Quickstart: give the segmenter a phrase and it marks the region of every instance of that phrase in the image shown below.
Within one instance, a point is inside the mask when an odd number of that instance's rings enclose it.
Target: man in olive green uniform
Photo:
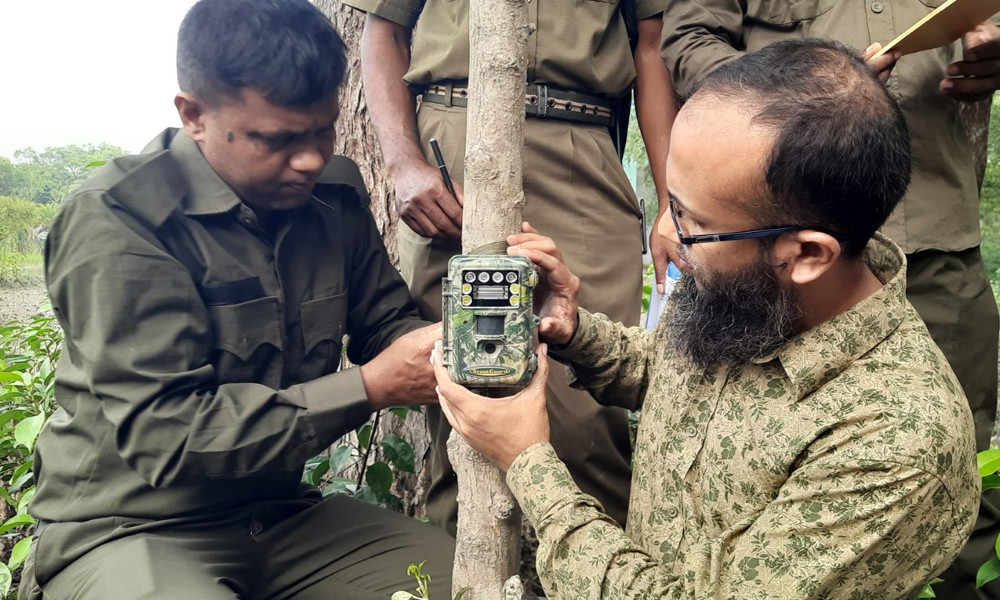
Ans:
[[[387,404],[433,402],[433,384],[427,360],[437,329],[425,327],[380,242],[356,165],[338,156],[331,160],[337,91],[346,67],[343,45],[329,21],[306,0],[201,0],[187,15],[179,33],[177,106],[184,128],[163,131],[140,155],[116,159],[70,196],[52,227],[46,248],[46,282],[66,340],[57,373],[55,395],[60,406],[37,439],[37,493],[29,508],[40,524],[22,584],[22,598],[215,599],[323,598],[384,599],[397,590],[413,587],[406,573],[408,562],[427,560],[438,598],[449,596],[453,540],[439,529],[343,496],[327,497],[302,481],[303,463]],[[337,372],[344,334],[348,335],[347,355],[360,367]]]
[[[618,1],[572,0],[539,0],[527,4],[528,20],[534,27],[528,39],[524,164],[525,217],[558,240],[568,260],[585,284],[580,299],[585,306],[628,323],[637,323],[640,307],[641,273],[639,208],[608,131],[612,104],[635,86],[637,111],[652,165],[663,165],[674,111],[668,75],[658,55],[661,2],[650,0],[635,1],[638,35],[634,58]],[[425,318],[439,320],[441,308],[440,282],[450,257],[461,252],[462,190],[466,136],[466,105],[469,52],[468,3],[442,0],[346,0],[348,4],[369,12],[362,41],[362,63],[366,96],[389,173],[394,182],[400,216],[399,243],[402,272]],[[625,522],[630,477],[630,449],[625,411],[593,405],[584,393],[569,389],[563,377],[552,377],[550,389],[554,445],[583,489],[595,495],[618,522]],[[444,445],[450,428],[438,410],[427,411],[435,447],[427,509],[431,520],[455,532],[455,481]],[[428,139],[438,138],[448,169],[456,181],[457,198],[450,195],[434,165]],[[658,189],[664,189],[661,169],[653,169]]]
[[[987,448],[996,412],[998,311],[979,251],[978,190],[969,143],[958,115],[959,102],[976,100],[991,95],[1000,83],[1000,31],[989,21],[967,34],[962,42],[900,58],[886,85],[899,101],[913,136],[913,177],[907,195],[881,230],[907,253],[907,294],[955,371],[972,407],[979,450]],[[737,3],[726,0],[706,0],[699,2],[668,2],[665,8],[662,53],[677,89],[683,95],[712,70],[748,51],[756,50],[775,40],[810,36],[834,38],[862,50],[875,42],[885,44],[940,5],[942,0],[891,0],[857,3],[827,1],[789,2],[783,0]],[[989,558],[996,535],[997,511],[984,502],[983,513],[971,543],[952,571],[946,573],[937,595],[950,598],[1000,597],[1000,585],[988,597],[971,590],[977,566]],[[961,593],[955,586],[964,578]]]

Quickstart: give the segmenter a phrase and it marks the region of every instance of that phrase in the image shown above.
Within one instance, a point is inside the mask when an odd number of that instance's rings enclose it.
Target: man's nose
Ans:
[[[298,172],[313,173],[318,173],[323,169],[327,158],[319,148],[307,146],[296,151],[290,159],[289,164],[292,169]]]

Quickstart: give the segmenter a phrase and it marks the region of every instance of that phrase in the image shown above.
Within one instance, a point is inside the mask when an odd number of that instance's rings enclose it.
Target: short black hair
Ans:
[[[797,225],[836,233],[846,259],[861,256],[868,241],[882,225],[906,192],[910,179],[911,161],[909,133],[901,110],[873,70],[856,50],[833,40],[810,38],[779,41],[724,65],[706,77],[695,89],[690,98],[706,95],[726,101],[738,102],[753,113],[752,122],[776,131],[776,137],[765,175],[768,195],[754,219],[762,226]]]
[[[307,106],[334,94],[343,80],[346,68],[345,45],[329,20],[307,0],[200,0],[188,11],[178,33],[177,73],[180,90],[191,93],[212,106],[227,98],[237,97],[241,88],[250,87],[264,94],[269,102],[285,106]]]

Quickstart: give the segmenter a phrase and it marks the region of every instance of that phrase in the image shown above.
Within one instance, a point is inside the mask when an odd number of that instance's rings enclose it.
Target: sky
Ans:
[[[180,125],[172,100],[177,91],[175,72],[176,33],[183,16],[196,0],[0,0],[0,56],[4,57],[0,74],[0,156],[11,158],[15,150],[30,147],[40,151],[49,146],[106,142],[120,146],[127,152],[137,152],[163,128]]]

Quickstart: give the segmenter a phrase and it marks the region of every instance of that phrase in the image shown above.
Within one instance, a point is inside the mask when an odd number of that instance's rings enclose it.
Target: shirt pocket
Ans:
[[[341,358],[342,340],[345,329],[346,291],[337,294],[304,302],[300,306],[301,323],[305,354],[300,370],[300,376],[304,381],[337,371]]]
[[[748,2],[747,15],[752,19],[776,25],[789,25],[814,19],[831,10],[835,4],[837,0],[751,0]]]
[[[274,387],[280,383],[281,367],[280,357],[282,346],[281,326],[282,318],[279,301],[275,295],[235,304],[221,304],[207,306],[212,318],[215,336],[215,347],[212,360],[218,383],[243,382],[256,382]]]

